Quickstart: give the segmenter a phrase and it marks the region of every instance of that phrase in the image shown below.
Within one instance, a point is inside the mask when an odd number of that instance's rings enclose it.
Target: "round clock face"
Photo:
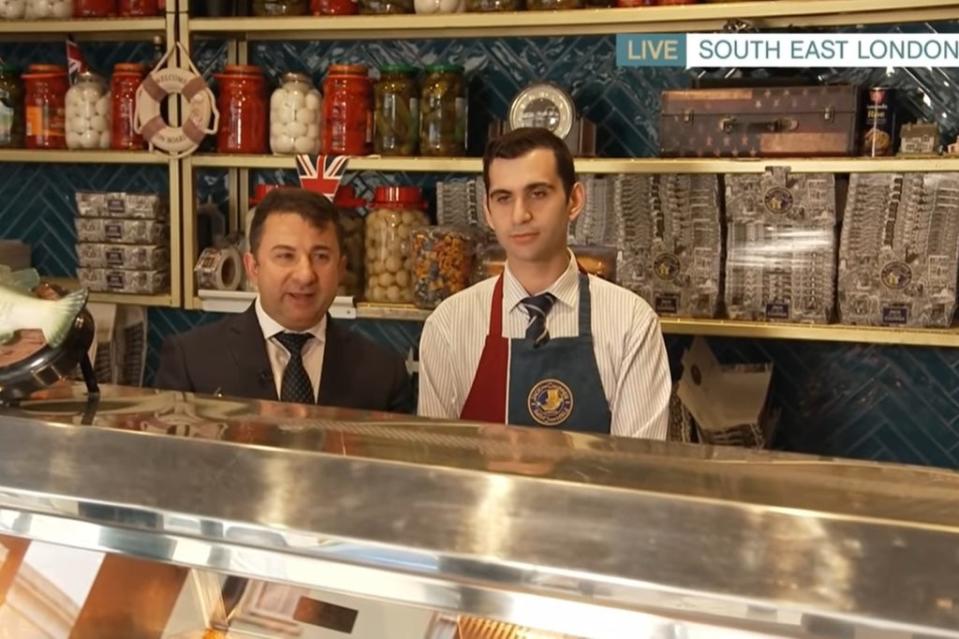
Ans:
[[[509,119],[510,128],[514,129],[522,127],[540,127],[548,129],[561,138],[566,138],[571,131],[576,114],[574,104],[570,96],[564,91],[558,87],[550,84],[536,84],[526,88],[515,98],[510,108]]]

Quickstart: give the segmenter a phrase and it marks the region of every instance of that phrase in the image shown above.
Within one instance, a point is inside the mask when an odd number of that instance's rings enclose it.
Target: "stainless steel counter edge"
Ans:
[[[936,636],[959,637],[959,529],[876,522],[730,502],[672,498],[667,495],[473,471],[171,437],[152,437],[115,430],[66,426],[5,416],[0,425],[0,531],[75,546],[105,550],[487,616],[535,627],[593,636],[655,622],[637,611],[686,621],[752,627],[748,611],[759,607],[785,609],[844,626],[866,629],[893,628]],[[788,632],[806,636],[800,626]]]

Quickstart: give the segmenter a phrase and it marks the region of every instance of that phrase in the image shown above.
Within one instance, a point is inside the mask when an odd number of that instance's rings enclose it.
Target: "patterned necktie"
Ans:
[[[291,355],[283,373],[280,397],[280,401],[308,404],[315,404],[316,402],[311,381],[303,364],[302,355],[302,350],[307,341],[313,338],[313,334],[305,333],[294,333],[286,332],[275,335],[277,340]]]
[[[544,293],[539,295],[527,297],[521,300],[520,303],[527,311],[530,319],[526,332],[526,338],[534,340],[534,347],[539,347],[549,341],[549,335],[546,326],[546,318],[551,309],[556,301],[556,297],[550,293]]]

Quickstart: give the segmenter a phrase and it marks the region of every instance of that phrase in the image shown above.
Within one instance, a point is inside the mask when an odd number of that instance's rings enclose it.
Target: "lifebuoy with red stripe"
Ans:
[[[178,68],[162,68],[162,60],[159,66],[146,76],[137,90],[136,105],[135,130],[154,148],[164,151],[175,157],[182,157],[194,152],[206,135],[216,133],[219,115],[216,111],[214,95],[202,77],[193,70]],[[174,127],[164,120],[161,111],[161,105],[170,95],[181,95],[189,102],[183,126]]]

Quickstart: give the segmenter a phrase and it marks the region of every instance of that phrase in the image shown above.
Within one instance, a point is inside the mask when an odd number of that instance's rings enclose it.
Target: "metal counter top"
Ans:
[[[739,628],[748,636],[867,636],[880,628],[959,638],[959,474],[938,470],[464,423],[447,423],[349,411],[107,386],[97,407],[86,407],[81,388],[59,387],[16,409],[0,409],[0,531],[15,535],[479,615],[583,636],[626,637],[642,629],[709,637],[709,623]],[[769,610],[789,612],[796,623],[769,622]]]

